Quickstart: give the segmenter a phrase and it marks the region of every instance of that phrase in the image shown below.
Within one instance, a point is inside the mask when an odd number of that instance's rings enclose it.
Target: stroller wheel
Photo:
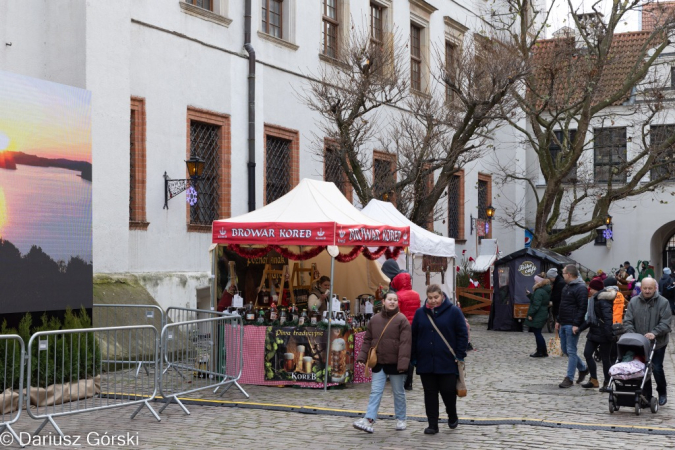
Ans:
[[[659,406],[658,400],[656,397],[652,397],[650,401],[650,408],[651,412],[655,414],[656,413],[658,412]]]
[[[613,414],[615,411],[615,407],[616,407],[614,403],[613,399],[610,399],[609,402],[609,410],[610,414]]]
[[[641,408],[639,400],[638,400],[635,405],[635,413],[638,417],[639,416],[641,412]]]

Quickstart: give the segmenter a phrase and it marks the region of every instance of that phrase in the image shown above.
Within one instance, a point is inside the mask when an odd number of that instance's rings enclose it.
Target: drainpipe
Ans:
[[[251,40],[252,0],[246,0],[245,5],[245,26],[244,47],[248,54],[249,69],[248,78],[248,149],[249,153],[248,160],[248,206],[249,212],[256,209],[256,204],[255,199],[256,195],[255,188],[255,169],[256,165],[255,158],[255,74],[256,68],[255,51],[251,44]]]

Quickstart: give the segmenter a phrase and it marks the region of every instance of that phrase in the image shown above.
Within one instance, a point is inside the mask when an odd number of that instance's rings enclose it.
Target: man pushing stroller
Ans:
[[[668,300],[657,292],[657,281],[652,278],[644,278],[641,283],[642,292],[631,299],[626,312],[623,323],[625,331],[629,333],[640,333],[650,340],[656,340],[656,345],[652,360],[653,364],[653,372],[656,383],[659,405],[664,406],[667,402],[667,385],[663,365],[667,345],[669,338],[671,317],[672,313]],[[644,386],[644,397],[650,399],[652,395],[651,381]]]

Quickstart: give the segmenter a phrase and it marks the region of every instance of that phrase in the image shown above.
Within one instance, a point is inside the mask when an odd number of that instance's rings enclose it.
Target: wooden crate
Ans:
[[[513,317],[516,319],[526,319],[527,317],[527,312],[529,308],[529,304],[514,304],[514,312]]]

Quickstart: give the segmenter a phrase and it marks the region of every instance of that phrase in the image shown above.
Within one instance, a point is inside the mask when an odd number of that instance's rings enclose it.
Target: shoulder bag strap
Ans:
[[[375,346],[375,351],[379,345],[381,339],[388,326],[391,322],[399,313],[398,312],[395,316],[391,317],[385,326],[379,338],[378,337],[378,342]]]
[[[431,315],[427,313],[432,325],[435,329],[450,351],[455,359],[456,361],[457,359],[456,355],[452,348],[438,328],[434,320]]]

